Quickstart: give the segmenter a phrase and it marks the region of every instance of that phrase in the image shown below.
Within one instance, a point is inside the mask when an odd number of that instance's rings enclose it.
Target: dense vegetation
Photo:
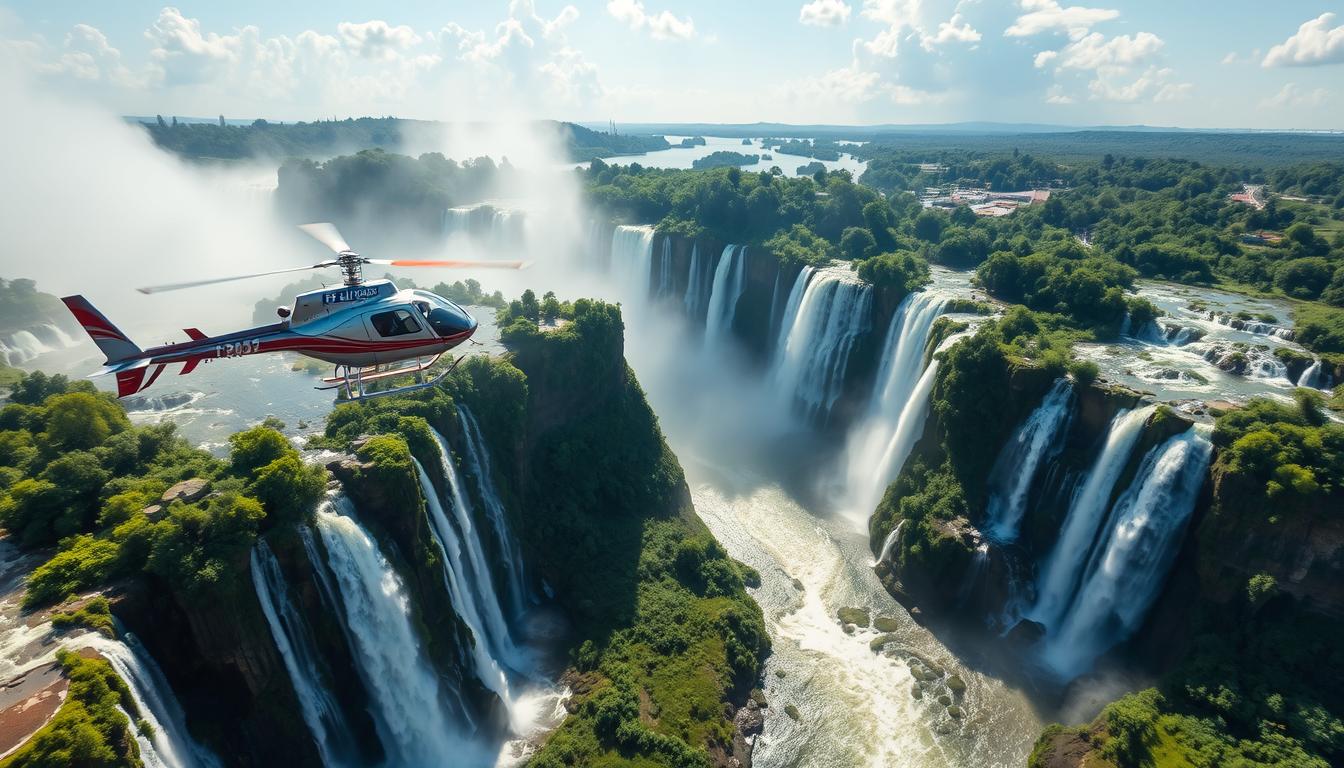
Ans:
[[[198,599],[248,585],[231,565],[249,550],[259,530],[279,520],[297,520],[320,495],[324,486],[322,471],[302,464],[297,452],[273,426],[263,425],[232,436],[230,459],[224,462],[186,444],[175,432],[172,423],[142,427],[131,426],[121,405],[109,394],[96,392],[91,384],[38,373],[28,375],[11,390],[10,403],[0,410],[0,524],[24,548],[57,546],[54,554],[30,574],[24,605],[41,607],[119,578],[148,573],[184,599]],[[160,502],[160,496],[173,484],[193,477],[209,481],[213,492],[194,503]]]
[[[137,768],[142,765],[138,746],[130,732],[131,723],[125,713],[139,714],[128,688],[108,662],[99,658],[84,658],[72,652],[62,650],[57,652],[57,657],[69,682],[66,697],[54,717],[15,752],[0,762],[0,768],[53,768],[57,766],[97,766],[101,768]],[[141,720],[134,727],[148,729],[148,724]]]
[[[1323,399],[1318,392],[1300,389],[1295,392],[1298,402],[1295,408],[1266,399],[1256,399],[1242,408],[1230,411],[1218,419],[1213,438],[1218,450],[1216,471],[1247,479],[1249,487],[1258,489],[1266,501],[1265,509],[1275,515],[1285,514],[1332,499],[1328,504],[1339,509],[1344,502],[1344,425],[1329,420],[1323,412]]]
[[[433,146],[446,138],[450,127],[443,123],[385,117],[289,123],[272,123],[260,118],[247,125],[226,124],[222,117],[219,123],[191,123],[165,120],[160,116],[155,121],[142,124],[159,148],[190,158],[238,160],[252,158],[318,157],[373,148],[393,150],[422,145]],[[572,123],[538,121],[530,126],[537,134],[554,136],[573,161],[666,149],[670,145],[660,136],[622,135],[595,131]]]
[[[692,169],[706,169],[722,167],[733,167],[753,165],[759,162],[760,156],[756,154],[746,154],[738,152],[720,150],[709,154],[704,157],[695,159],[692,163]]]

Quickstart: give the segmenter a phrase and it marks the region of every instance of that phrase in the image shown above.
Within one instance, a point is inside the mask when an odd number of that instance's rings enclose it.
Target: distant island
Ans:
[[[707,169],[723,167],[738,167],[757,164],[760,160],[760,156],[756,154],[745,154],[737,152],[720,150],[693,161],[692,169]]]
[[[244,125],[231,123],[222,116],[215,122],[182,121],[157,117],[131,120],[144,126],[157,146],[184,157],[206,160],[241,160],[254,158],[327,157],[369,148],[414,152],[417,140],[424,141],[441,130],[447,123],[386,117],[287,123],[275,123],[260,119]],[[667,149],[671,146],[662,136],[621,134],[594,130],[572,123],[546,120],[531,123],[540,132],[554,132],[565,149],[568,160],[581,161]]]
[[[701,136],[691,137],[683,138],[677,146],[681,148],[689,148],[697,146],[705,146],[706,142],[705,138]]]

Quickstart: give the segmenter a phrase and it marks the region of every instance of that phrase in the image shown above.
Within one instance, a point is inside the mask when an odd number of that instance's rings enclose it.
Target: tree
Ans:
[[[914,233],[919,239],[932,243],[936,243],[940,241],[946,222],[944,215],[932,209],[926,209],[917,216],[914,223]]]
[[[129,427],[130,423],[121,407],[106,396],[83,392],[73,392],[49,398],[46,407],[46,431],[49,443],[64,451],[93,448],[100,445],[112,435]]]
[[[225,127],[226,125],[225,117],[221,114],[220,116],[219,114],[219,126],[221,127]]]
[[[1278,268],[1275,274],[1275,283],[1286,294],[1295,298],[1312,299],[1319,297],[1332,281],[1333,271],[1328,261],[1321,257],[1307,257],[1284,262]]]
[[[258,470],[284,456],[293,453],[294,449],[280,432],[267,426],[261,425],[232,435],[229,439],[231,450],[231,470],[234,474],[245,477],[250,476]]]
[[[874,237],[869,230],[858,227],[849,227],[844,230],[840,242],[840,253],[842,258],[853,260],[859,260],[865,258],[874,251],[876,245]]]

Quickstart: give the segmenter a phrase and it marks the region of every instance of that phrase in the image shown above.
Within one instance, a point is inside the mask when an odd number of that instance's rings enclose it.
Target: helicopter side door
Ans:
[[[375,342],[392,342],[433,341],[437,339],[430,328],[423,314],[410,305],[405,305],[379,309],[365,314],[364,318],[370,339]],[[406,359],[424,352],[409,344],[399,348],[375,351],[374,356],[377,363],[388,363]]]

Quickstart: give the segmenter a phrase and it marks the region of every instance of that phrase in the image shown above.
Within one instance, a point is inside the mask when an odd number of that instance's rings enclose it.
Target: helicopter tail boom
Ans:
[[[132,341],[86,299],[81,294],[61,298],[63,302],[106,357],[108,364],[140,357],[142,353],[141,348]]]

